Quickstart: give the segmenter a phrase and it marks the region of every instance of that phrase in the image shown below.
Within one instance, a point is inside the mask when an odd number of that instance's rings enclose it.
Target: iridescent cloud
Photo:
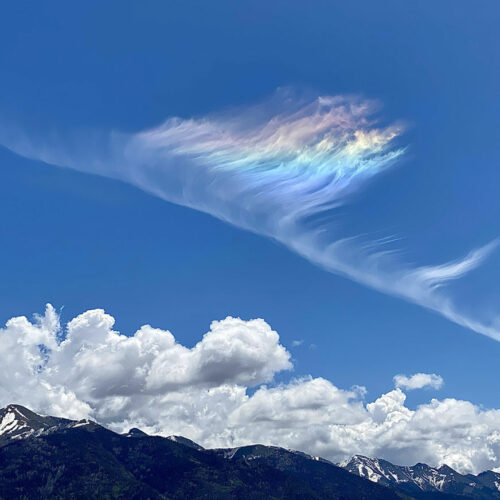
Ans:
[[[0,136],[5,146],[21,155],[56,165],[123,180],[166,200],[209,213],[232,224],[274,239],[330,272],[343,275],[385,293],[395,295],[432,310],[463,326],[500,340],[500,322],[494,317],[486,320],[463,314],[441,285],[476,268],[496,246],[495,242],[472,251],[462,259],[437,266],[414,267],[401,262],[379,242],[358,236],[346,236],[336,209],[347,202],[349,195],[366,185],[373,177],[395,165],[405,152],[405,147],[400,145],[400,137],[404,130],[403,124],[380,125],[376,118],[377,103],[353,96],[301,97],[284,88],[263,104],[193,119],[171,118],[159,127],[134,134],[110,133],[38,139],[6,128]]]

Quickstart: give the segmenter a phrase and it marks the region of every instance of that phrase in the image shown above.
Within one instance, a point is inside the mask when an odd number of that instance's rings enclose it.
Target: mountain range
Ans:
[[[401,491],[420,498],[431,498],[439,494],[455,495],[460,498],[464,497],[482,499],[500,499],[500,473],[492,471],[486,471],[477,475],[469,474],[461,474],[446,465],[434,468],[422,463],[411,466],[399,466],[385,460],[357,455],[339,465],[352,473],[376,483]]]
[[[223,449],[207,449],[182,436],[159,437],[149,435],[138,429],[131,429],[128,433],[118,434],[90,420],[76,420],[40,415],[20,405],[10,405],[0,410],[0,499],[89,499],[94,498],[153,499],[187,498],[256,499],[386,499],[437,498],[448,500],[461,498],[500,499],[500,474],[490,471],[476,475],[463,475],[446,466],[436,469],[420,463],[412,467],[394,465],[387,461],[358,456],[338,465],[327,460],[300,452],[272,446],[254,445]]]

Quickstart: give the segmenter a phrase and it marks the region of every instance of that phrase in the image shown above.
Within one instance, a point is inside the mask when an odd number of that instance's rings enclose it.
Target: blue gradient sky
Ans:
[[[106,2],[90,2],[77,6],[58,1],[45,5],[20,2],[6,7],[0,23],[0,117],[4,123],[22,124],[27,130],[118,130],[133,132],[156,126],[172,115],[187,117],[251,104],[268,96],[279,86],[290,85],[328,94],[360,94],[383,102],[382,115],[389,123],[402,118],[410,125],[404,140],[409,146],[406,163],[382,176],[355,197],[356,209],[345,215],[353,233],[371,230],[399,236],[409,262],[435,265],[458,257],[500,236],[500,214],[498,161],[500,120],[498,36],[499,7],[490,2],[330,2],[225,2]],[[362,384],[375,396],[391,387],[394,373],[438,372],[446,382],[436,396],[462,398],[488,406],[500,405],[497,393],[499,343],[458,326],[433,313],[327,273],[271,241],[220,222],[210,216],[161,201],[125,184],[44,165],[0,149],[0,224],[3,240],[0,249],[0,320],[42,310],[46,301],[63,308],[63,320],[92,307],[103,307],[117,319],[117,328],[130,333],[144,323],[171,329],[184,345],[196,342],[212,320],[231,314],[244,318],[263,317],[276,329],[295,357],[295,372],[327,377],[341,387]],[[498,310],[500,259],[497,253],[457,289],[464,307]],[[428,393],[410,393],[410,404],[428,399]],[[299,348],[290,346],[295,339],[305,340]]]

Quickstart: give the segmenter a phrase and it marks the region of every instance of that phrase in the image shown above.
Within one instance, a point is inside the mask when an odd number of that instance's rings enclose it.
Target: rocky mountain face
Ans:
[[[468,474],[464,475],[459,473],[446,465],[436,468],[420,463],[413,466],[398,466],[384,460],[357,455],[340,465],[350,472],[373,482],[399,490],[418,497],[430,498],[432,494],[442,494],[481,499],[500,499],[500,474],[492,471],[483,472],[477,475]]]
[[[131,429],[127,434],[117,434],[89,420],[79,421],[40,415],[18,405],[10,405],[0,411],[0,499],[91,499],[95,498],[148,499],[206,498],[215,499],[385,499],[438,498],[444,500],[472,498],[485,499],[500,499],[500,474],[490,471],[477,475],[462,475],[446,466],[435,469],[424,464],[407,467],[398,466],[386,461],[358,456],[339,466],[321,458],[273,446],[254,445],[235,448],[208,450],[182,436],[159,437],[149,435],[138,429]]]

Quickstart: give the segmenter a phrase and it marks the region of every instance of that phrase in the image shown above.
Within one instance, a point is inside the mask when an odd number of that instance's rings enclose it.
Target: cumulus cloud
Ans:
[[[435,311],[465,327],[500,341],[500,320],[496,312],[482,312],[480,316],[464,312],[453,300],[450,284],[478,267],[496,247],[495,242],[473,250],[462,258],[439,265],[418,266],[401,261],[397,252],[387,246],[388,239],[371,240],[352,233],[345,227],[339,207],[348,203],[350,195],[366,187],[371,180],[393,167],[404,156],[405,148],[398,143],[405,127],[400,123],[382,125],[376,116],[378,103],[353,96],[301,96],[288,89],[280,89],[273,98],[262,104],[196,118],[169,118],[160,126],[133,134],[113,132],[41,136],[20,131],[11,125],[0,127],[0,143],[18,154],[50,164],[122,180],[163,199],[205,212],[237,226],[274,239],[314,263],[333,273],[342,275],[379,291],[393,295]]]
[[[462,471],[477,471],[500,467],[500,410],[482,408],[471,403],[450,398],[442,400],[435,399],[414,409],[406,406],[404,389],[440,384],[438,375],[422,374],[399,378],[399,387],[368,402],[366,389],[357,386],[347,389],[338,388],[330,381],[320,377],[305,376],[277,384],[272,381],[275,374],[292,369],[289,352],[280,343],[278,334],[262,319],[246,321],[233,317],[213,322],[208,331],[192,349],[179,344],[170,332],[145,325],[129,338],[113,329],[114,319],[102,310],[86,311],[62,327],[53,306],[48,305],[45,314],[30,321],[25,317],[12,318],[0,332],[0,407],[16,401],[41,412],[74,418],[90,417],[120,432],[136,426],[150,433],[165,435],[182,434],[207,447],[235,446],[258,442],[297,449],[338,461],[357,453],[385,458],[400,464],[411,464],[420,461],[435,465],[445,463]]]
[[[443,386],[444,382],[443,378],[441,376],[434,374],[418,373],[408,377],[408,376],[400,374],[394,376],[394,383],[397,389],[398,388],[409,390],[418,389],[429,387],[435,389],[439,389]]]

